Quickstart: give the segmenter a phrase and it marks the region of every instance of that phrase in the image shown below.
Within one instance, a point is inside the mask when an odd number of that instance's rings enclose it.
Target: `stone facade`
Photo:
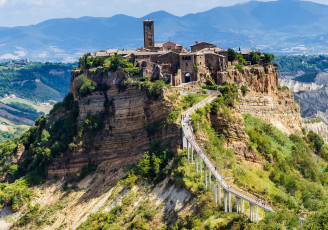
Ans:
[[[155,47],[155,43],[154,28],[154,21],[149,19],[143,22],[144,34],[144,47],[146,48],[150,48]]]

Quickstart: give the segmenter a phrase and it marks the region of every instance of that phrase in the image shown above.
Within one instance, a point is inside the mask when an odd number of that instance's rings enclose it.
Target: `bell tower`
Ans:
[[[154,21],[149,19],[148,19],[143,22],[144,32],[144,47],[147,48],[151,48],[155,47],[154,29]]]

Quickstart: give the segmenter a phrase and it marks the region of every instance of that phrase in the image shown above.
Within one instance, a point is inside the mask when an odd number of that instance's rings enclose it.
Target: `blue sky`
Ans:
[[[118,14],[124,14],[137,17],[140,17],[152,12],[160,10],[164,10],[176,15],[181,16],[190,13],[194,13],[207,10],[217,6],[227,6],[250,1],[248,0],[164,0],[166,1],[160,0],[0,0],[0,26],[19,26],[35,24],[48,19],[57,18],[73,17],[75,18],[84,16],[109,17]],[[311,1],[328,5],[328,0],[311,0]],[[269,0],[260,0],[263,1],[271,1]]]

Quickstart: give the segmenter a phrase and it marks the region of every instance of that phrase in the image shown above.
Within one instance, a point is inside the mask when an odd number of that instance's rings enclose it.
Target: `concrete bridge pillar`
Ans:
[[[209,175],[209,190],[211,190],[212,174],[210,169],[208,169]]]
[[[250,203],[250,220],[253,221],[253,204]]]
[[[183,131],[182,132],[182,149],[186,147],[187,147],[187,140]]]
[[[224,189],[224,210],[226,214],[228,212],[227,205],[228,201],[227,203],[227,193]]]
[[[193,146],[191,144],[191,163],[193,164],[194,163],[193,160],[193,155],[194,149],[193,151]]]
[[[221,208],[221,185],[219,181],[218,182],[218,195],[219,205]]]
[[[244,214],[244,199],[241,199],[241,213]]]
[[[197,153],[195,150],[195,165],[196,175],[198,175],[198,164],[197,157]]]
[[[187,154],[188,160],[188,164],[190,163],[190,159],[189,148],[189,144],[190,146],[189,141],[187,141]]]
[[[236,207],[237,213],[240,213],[240,203],[239,205],[240,200],[236,195]]]
[[[228,196],[229,194],[229,212],[232,212],[232,206],[231,197],[231,193],[229,192]]]
[[[204,178],[205,186],[205,190],[207,190],[207,178],[206,165],[204,161]]]
[[[200,156],[200,154],[198,154],[199,165],[201,178],[202,180],[202,160]]]
[[[255,221],[258,221],[258,207],[259,206],[255,205]]]
[[[214,179],[214,199],[216,207],[217,205],[217,189],[216,185],[217,181],[215,177]]]

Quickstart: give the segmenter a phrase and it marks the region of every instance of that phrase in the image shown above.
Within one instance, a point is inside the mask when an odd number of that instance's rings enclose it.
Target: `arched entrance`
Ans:
[[[187,83],[191,81],[191,77],[190,73],[186,73],[185,76],[185,83]]]

